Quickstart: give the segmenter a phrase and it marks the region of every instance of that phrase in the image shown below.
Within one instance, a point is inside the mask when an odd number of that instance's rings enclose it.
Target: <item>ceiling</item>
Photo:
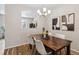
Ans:
[[[59,7],[60,6],[62,5],[60,4],[26,4],[30,9],[35,10],[45,8],[53,10],[54,9]]]
[[[31,15],[29,16],[37,15],[37,11],[38,9],[42,10],[44,8],[51,9],[49,10],[54,10],[54,9],[59,7],[60,6],[62,5],[60,4],[61,5],[57,4],[25,4],[22,6],[27,6],[25,7],[29,10],[25,11],[27,10],[23,11],[22,12],[22,17],[25,17]]]

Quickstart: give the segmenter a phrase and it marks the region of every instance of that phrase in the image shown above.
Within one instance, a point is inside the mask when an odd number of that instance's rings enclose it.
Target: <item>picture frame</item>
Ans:
[[[74,31],[75,29],[75,13],[70,13],[70,14],[59,16],[61,17],[53,18],[52,21],[52,30],[56,30],[69,31]]]
[[[61,26],[61,30],[68,31],[74,31],[75,18],[75,13],[71,13],[67,15],[63,15],[62,17]]]
[[[52,21],[52,29],[55,30],[60,30],[60,23],[59,18],[53,18]]]
[[[37,23],[30,23],[29,26],[29,28],[36,28],[37,27]]]

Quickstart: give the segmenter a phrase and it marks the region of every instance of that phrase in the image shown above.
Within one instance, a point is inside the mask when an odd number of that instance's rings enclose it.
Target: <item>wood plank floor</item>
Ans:
[[[33,55],[33,54],[32,51],[33,53],[33,48],[32,47],[34,46],[29,47],[31,46],[28,44],[24,44],[26,45],[17,46],[12,48],[6,49],[5,48],[4,55]],[[77,55],[72,53],[74,52],[71,52],[71,55]],[[63,52],[62,55],[65,55]]]
[[[31,55],[32,54],[32,50],[30,48],[28,44],[24,44],[26,45],[23,45],[11,48],[7,49],[5,49],[4,54],[5,55]]]

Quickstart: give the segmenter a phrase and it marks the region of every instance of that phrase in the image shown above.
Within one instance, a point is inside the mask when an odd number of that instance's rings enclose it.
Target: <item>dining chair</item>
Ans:
[[[27,37],[27,38],[30,50],[31,50],[31,54],[34,55],[35,53],[35,43],[32,37],[30,36]]]
[[[51,55],[53,53],[51,52],[47,52],[41,40],[38,40],[34,37],[36,48],[38,53],[42,55]]]

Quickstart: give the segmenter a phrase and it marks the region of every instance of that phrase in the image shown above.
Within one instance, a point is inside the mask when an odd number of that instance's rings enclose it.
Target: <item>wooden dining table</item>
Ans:
[[[66,52],[66,55],[70,55],[70,50],[71,46],[70,48],[71,44],[72,41],[66,39],[62,39],[57,37],[52,36],[48,36],[48,38],[42,38],[42,35],[40,34],[36,34],[31,36],[34,37],[37,39],[41,40],[42,41],[44,45],[53,50],[57,53],[59,51],[65,48]]]

